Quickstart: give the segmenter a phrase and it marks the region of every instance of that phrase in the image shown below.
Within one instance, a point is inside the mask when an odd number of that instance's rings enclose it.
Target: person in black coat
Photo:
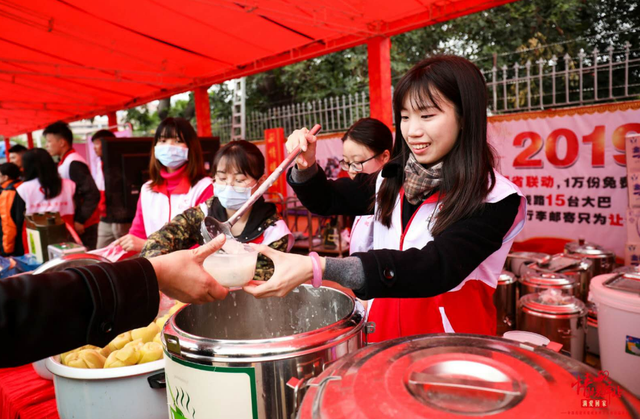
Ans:
[[[203,268],[203,260],[221,247],[225,239],[222,234],[209,243],[196,249],[180,251],[150,259],[140,258],[113,263],[103,263],[36,275],[24,274],[0,280],[0,368],[18,366],[87,344],[104,346],[120,333],[149,324],[157,316],[159,305],[159,291],[182,302],[199,304],[224,299],[229,291],[220,285]]]

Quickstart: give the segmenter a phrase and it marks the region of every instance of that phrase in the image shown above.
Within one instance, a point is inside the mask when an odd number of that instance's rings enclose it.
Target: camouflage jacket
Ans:
[[[205,215],[211,215],[222,222],[227,220],[226,212],[217,199],[213,197],[205,202],[209,210],[209,214],[204,214],[200,206],[191,208],[178,215],[159,230],[149,236],[140,255],[145,258],[149,258],[179,250],[188,249],[197,244],[203,244],[203,240],[199,230]],[[239,241],[245,243],[251,242],[257,238],[268,228],[281,219],[274,205],[266,202],[261,198],[253,206],[248,222],[240,236],[235,238]],[[268,280],[273,275],[274,269],[273,261],[259,253],[254,280]],[[268,245],[274,249],[285,252],[287,251],[289,238],[286,236]]]

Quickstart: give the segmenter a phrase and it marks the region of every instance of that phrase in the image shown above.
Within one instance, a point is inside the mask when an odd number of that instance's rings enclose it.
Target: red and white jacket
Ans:
[[[64,179],[71,180],[70,173],[70,167],[71,163],[76,161],[84,164],[89,167],[86,161],[78,152],[73,149],[71,149],[65,153],[58,164],[58,172],[61,178]],[[89,218],[85,221],[84,226],[87,227],[97,224],[99,222],[102,210],[102,208],[99,203],[96,208]]]
[[[161,228],[174,217],[188,209],[198,205],[198,200],[202,195],[206,189],[211,187],[213,180],[209,177],[205,177],[192,186],[189,186],[188,178],[184,177],[184,185],[182,184],[169,195],[162,190],[162,186],[152,189],[150,186],[151,181],[146,182],[142,187],[139,200],[143,214],[144,229],[147,237]]]
[[[392,298],[380,298],[369,301],[367,319],[376,323],[376,330],[370,337],[372,343],[412,335],[432,333],[470,333],[495,335],[496,327],[496,313],[493,301],[493,294],[497,285],[497,281],[515,236],[523,229],[526,215],[526,201],[522,199],[517,215],[510,230],[503,239],[502,247],[487,258],[455,288],[443,294],[429,298],[402,299]],[[375,221],[371,230],[373,245],[373,249],[405,250],[411,248],[421,249],[433,240],[428,224],[438,211],[438,198],[437,194],[425,200],[412,217],[402,232],[402,204],[404,193],[401,189],[392,217],[392,226],[388,228]],[[523,197],[522,193],[515,185],[496,172],[496,184],[485,200],[488,203],[496,203],[515,193]],[[376,187],[378,191],[383,178],[379,175]],[[369,240],[364,233],[364,240]]]
[[[62,179],[62,184],[61,193],[57,196],[50,199],[46,199],[42,188],[37,178],[21,183],[16,190],[20,197],[25,203],[25,214],[30,215],[35,213],[54,212],[58,212],[64,220],[73,224],[73,218],[75,210],[73,197],[75,192],[75,183],[67,179]]]

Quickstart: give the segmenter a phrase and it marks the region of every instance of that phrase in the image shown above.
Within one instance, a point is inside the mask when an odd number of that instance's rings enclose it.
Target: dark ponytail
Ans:
[[[395,87],[393,102],[396,122],[396,139],[391,160],[383,170],[384,179],[377,196],[378,210],[375,217],[384,225],[390,228],[392,215],[400,189],[404,181],[403,169],[411,153],[401,132],[401,113],[405,100],[408,96],[415,108],[424,108],[426,104],[441,109],[441,100],[448,100],[456,110],[461,129],[454,147],[443,159],[442,180],[440,188],[442,206],[437,216],[431,232],[433,236],[437,236],[454,223],[471,215],[483,207],[485,198],[495,185],[495,174],[493,170],[495,158],[491,147],[487,141],[487,109],[486,86],[483,75],[474,64],[463,58],[455,56],[437,56],[421,61],[405,74]]]

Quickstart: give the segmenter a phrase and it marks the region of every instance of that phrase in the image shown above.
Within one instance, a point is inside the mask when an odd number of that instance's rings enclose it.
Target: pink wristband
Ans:
[[[309,255],[312,261],[313,275],[312,284],[314,288],[320,287],[322,282],[322,273],[321,264],[319,256],[317,252],[310,252]]]

